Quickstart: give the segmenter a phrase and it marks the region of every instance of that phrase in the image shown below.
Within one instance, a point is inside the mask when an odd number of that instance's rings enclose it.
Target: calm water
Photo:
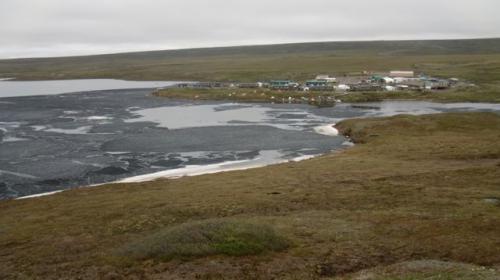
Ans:
[[[49,95],[65,93],[89,91],[101,90],[120,89],[154,88],[170,86],[176,83],[174,82],[162,81],[129,81],[110,79],[82,79],[80,80],[64,80],[42,81],[0,81],[0,97],[14,97],[40,95]]]
[[[394,115],[402,113],[417,114],[453,111],[489,111],[500,112],[500,104],[438,104],[426,102],[391,102],[356,104],[341,104],[332,108],[317,108],[306,105],[272,104],[238,104],[218,102],[198,102],[176,101],[150,96],[152,89],[122,89],[55,95],[46,95],[0,98],[0,198],[16,197],[118,180],[155,173],[171,175],[195,174],[205,171],[213,172],[228,167],[250,167],[320,154],[349,146],[344,137],[320,134],[317,128],[335,123],[345,118]],[[6,87],[0,86],[0,96],[12,95]],[[35,94],[47,93],[48,89],[40,88]]]

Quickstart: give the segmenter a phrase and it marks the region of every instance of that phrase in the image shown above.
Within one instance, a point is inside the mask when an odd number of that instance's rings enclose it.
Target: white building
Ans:
[[[349,85],[343,84],[341,84],[337,86],[336,85],[335,89],[341,91],[347,91],[351,89]]]
[[[334,83],[336,82],[336,78],[335,77],[331,77],[328,75],[317,75],[315,79],[318,80],[323,80],[329,83]]]
[[[396,87],[388,85],[386,87],[385,85],[385,90],[388,91],[396,91]]]
[[[390,71],[390,72],[389,76],[392,77],[412,78],[416,75],[415,74],[414,71]]]
[[[385,84],[391,84],[395,83],[395,80],[393,78],[387,77],[383,77],[382,80]]]

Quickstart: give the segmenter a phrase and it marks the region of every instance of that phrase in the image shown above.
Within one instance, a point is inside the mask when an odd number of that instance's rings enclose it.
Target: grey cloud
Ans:
[[[445,0],[431,0],[411,1],[389,0],[370,1],[362,0],[345,1],[331,0],[279,0],[273,1],[255,0],[251,1],[235,0],[171,0],[165,1],[147,0],[0,0],[0,58],[28,56],[53,56],[142,50],[289,42],[335,40],[410,39],[459,38],[496,37],[500,36],[500,18],[495,14],[500,8],[500,1],[494,0],[459,1]]]

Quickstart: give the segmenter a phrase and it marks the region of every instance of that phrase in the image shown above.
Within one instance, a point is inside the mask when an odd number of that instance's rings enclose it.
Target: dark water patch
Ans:
[[[253,150],[255,151],[241,152],[240,152],[236,154],[236,158],[239,160],[246,159],[251,159],[256,157],[259,156],[259,151],[257,150]]]
[[[215,156],[199,157],[188,157],[187,161],[184,163],[187,165],[202,165],[213,164],[236,160],[236,157],[233,155],[225,155],[217,156],[213,155]]]
[[[272,150],[293,149],[316,148],[327,150],[331,149],[341,144],[344,140],[340,137],[334,138],[317,134],[313,132],[309,132],[285,130],[267,126],[219,126],[217,127],[206,127],[182,129],[161,132],[155,131],[147,135],[143,134],[137,134],[129,135],[104,143],[102,149],[108,151],[117,151],[124,150],[136,152],[165,152],[169,153],[180,152],[203,151],[226,151],[249,150]]]
[[[64,123],[73,122],[76,120],[73,118],[63,117],[59,117],[54,120],[57,122]]]
[[[283,119],[303,119],[307,117],[309,115],[305,114],[281,114],[276,118]]]
[[[89,175],[118,175],[127,174],[130,172],[126,169],[121,167],[111,166],[110,166],[98,170],[87,173]]]
[[[7,186],[7,184],[2,182],[0,182],[0,193],[6,193],[8,189]]]
[[[51,179],[39,181],[38,180],[37,184],[43,186],[59,186],[67,184],[72,181],[70,179],[66,179],[58,178],[56,179]]]
[[[155,166],[160,166],[166,168],[170,168],[177,167],[184,163],[184,161],[179,159],[169,159],[171,160],[163,159],[165,160],[160,160],[152,162],[152,165]]]

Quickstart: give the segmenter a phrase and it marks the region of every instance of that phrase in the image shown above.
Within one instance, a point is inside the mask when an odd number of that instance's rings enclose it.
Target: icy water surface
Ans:
[[[73,187],[121,180],[130,181],[141,181],[161,176],[180,176],[221,171],[225,169],[239,169],[309,157],[345,147],[349,145],[344,137],[322,132],[332,124],[346,118],[391,115],[403,113],[418,114],[451,111],[491,111],[500,112],[500,105],[490,104],[439,104],[424,102],[390,102],[359,104],[340,104],[332,108],[317,108],[306,105],[280,104],[239,104],[212,102],[175,101],[150,96],[152,89],[123,89],[69,94],[0,98],[0,198],[17,197],[65,189]]]
[[[319,134],[314,131],[315,126],[333,123],[333,118],[318,116],[307,111],[308,107],[283,105],[265,106],[252,104],[196,103],[152,97],[149,89],[130,89],[55,95],[2,98],[0,104],[0,198],[15,197],[47,192],[79,186],[104,183],[161,171],[184,168],[195,174],[203,169],[218,170],[217,166],[211,167],[206,166],[230,163],[239,167],[270,164],[305,156],[324,153],[341,147],[345,139],[341,137],[332,137]]]

